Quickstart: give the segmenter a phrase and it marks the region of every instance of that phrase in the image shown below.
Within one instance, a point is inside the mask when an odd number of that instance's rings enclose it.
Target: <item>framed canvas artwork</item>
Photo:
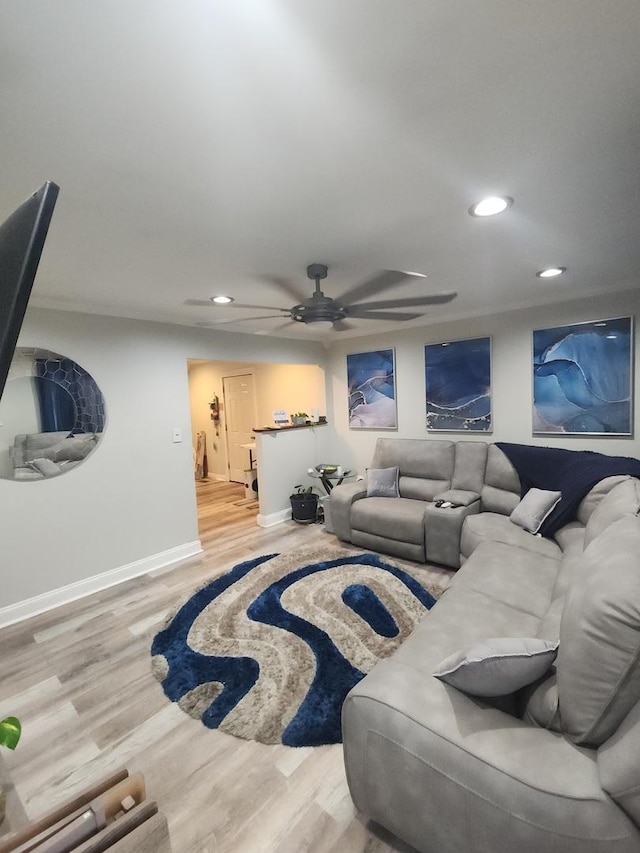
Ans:
[[[347,367],[349,427],[353,429],[397,429],[397,413],[395,375],[395,350],[389,349],[347,355]]]
[[[425,345],[426,426],[428,430],[455,432],[492,432],[491,375],[491,337],[482,337]]]
[[[533,434],[600,435],[632,436],[632,377],[633,331],[632,316],[560,326],[533,331]]]

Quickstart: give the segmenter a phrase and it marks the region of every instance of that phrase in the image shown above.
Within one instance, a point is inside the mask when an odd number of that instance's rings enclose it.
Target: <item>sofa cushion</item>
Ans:
[[[67,437],[70,433],[67,431],[55,431],[57,432],[22,434],[16,435],[14,442],[13,463],[15,467],[24,467],[26,462],[36,457],[41,458],[43,449],[56,444]]]
[[[577,521],[573,521],[562,527],[554,534],[553,538],[559,546],[563,554],[582,554],[584,549],[585,525]]]
[[[375,468],[386,468],[398,465],[401,475],[421,478],[451,481],[454,465],[455,445],[452,441],[413,439],[394,439],[378,438],[371,466]]]
[[[379,469],[375,469],[371,468],[367,470],[367,497],[378,497],[399,498],[398,485],[399,468],[396,466],[391,468]]]
[[[483,441],[456,441],[454,471],[452,479],[452,488],[467,491],[480,492],[484,484],[488,449],[488,444]]]
[[[498,542],[519,547],[532,552],[558,559],[561,554],[559,546],[551,540],[540,537],[527,532],[511,522],[507,516],[498,513],[482,512],[467,517],[463,526],[460,547],[461,553],[468,558],[482,542],[487,541]]]
[[[430,681],[434,670],[444,658],[460,649],[497,635],[504,637],[535,636],[539,618],[500,601],[495,601],[494,606],[487,606],[489,597],[465,584],[458,586],[449,586],[428,613],[393,654],[391,660],[410,667]]]
[[[592,488],[581,501],[576,512],[576,519],[584,525],[586,525],[592,513],[606,495],[618,484],[629,478],[629,475],[615,475],[603,479]]]
[[[51,460],[59,463],[73,461],[80,461],[86,457],[94,448],[96,443],[96,437],[92,434],[84,434],[66,438],[50,447],[44,448],[37,453],[37,458],[42,458]]]
[[[371,497],[356,501],[351,508],[351,526],[353,530],[370,531],[379,536],[395,540],[424,545],[424,516],[427,506],[425,502],[399,498],[394,500],[378,497]]]
[[[557,655],[558,643],[532,638],[522,638],[506,637],[483,640],[466,649],[454,653],[443,660],[433,673],[435,677],[468,694],[483,697],[495,697],[510,694],[539,679],[552,665]]]
[[[586,548],[580,572],[574,572],[566,599],[560,627],[560,650],[557,661],[559,703],[563,729],[575,743],[599,746],[613,734],[630,709],[640,700],[640,520],[632,515],[613,523]]]
[[[457,591],[463,588],[476,591],[485,597],[485,607],[490,615],[497,602],[533,616],[538,620],[532,634],[520,630],[515,636],[527,635],[538,636],[538,626],[548,609],[561,563],[558,559],[502,543],[484,541],[450,581],[449,588]]]
[[[455,456],[455,445],[452,441],[413,439],[394,439],[378,438],[371,466],[375,468],[386,468],[396,466],[400,468],[399,489],[401,497],[418,500],[429,501],[439,492],[450,488]]]
[[[640,511],[640,481],[635,478],[629,478],[617,485],[607,494],[603,498],[591,515],[586,526],[585,535],[585,548],[598,536],[614,522],[626,515],[636,516]]]
[[[521,498],[521,489],[520,480],[515,469],[505,454],[493,443],[488,449],[485,477],[481,492],[482,504],[482,511],[495,512],[508,515],[515,509]]]
[[[448,489],[450,485],[450,481],[444,480],[421,478],[401,476],[399,480],[399,491],[401,496],[405,498],[426,502],[430,502],[440,493]]]
[[[510,515],[510,520],[527,531],[534,534],[538,532],[545,519],[552,511],[561,498],[561,492],[531,488]]]

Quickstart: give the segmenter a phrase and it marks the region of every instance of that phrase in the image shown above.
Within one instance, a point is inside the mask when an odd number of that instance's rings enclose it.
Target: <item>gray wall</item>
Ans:
[[[86,462],[61,477],[35,482],[0,481],[0,510],[2,569],[1,608],[198,540],[196,520],[186,359],[258,360],[279,363],[322,363],[326,353],[321,345],[98,316],[30,309],[18,344],[48,348],[70,357],[91,373],[105,396],[108,424],[100,447]],[[183,443],[172,444],[172,428],[182,428]]]
[[[93,375],[106,398],[108,423],[102,444],[87,462],[59,478],[29,483],[0,481],[0,514],[3,578],[0,608],[129,564],[197,540],[186,359],[326,365],[329,387],[327,392],[329,460],[363,470],[369,464],[377,435],[426,438],[424,402],[424,344],[482,335],[492,335],[494,432],[490,439],[585,449],[640,457],[640,439],[531,437],[531,333],[536,327],[640,313],[640,292],[636,290],[575,302],[341,341],[337,335],[328,352],[319,344],[88,315],[30,309],[19,344],[45,347],[72,357]],[[347,424],[346,353],[395,346],[399,424],[398,432],[350,431]],[[170,434],[175,426],[182,429],[184,442],[173,445]],[[637,394],[635,424],[640,415]]]
[[[460,433],[427,432],[425,408],[424,344],[488,335],[492,336],[492,372],[493,432],[491,436],[471,435],[464,437],[590,450],[616,455],[640,457],[640,396],[636,392],[635,409],[636,437],[626,438],[532,436],[532,333],[534,329],[563,324],[640,314],[640,291],[634,290],[579,301],[451,322],[443,324],[354,339],[332,345],[327,369],[332,383],[332,398],[336,431],[332,452],[334,460],[362,471],[370,462],[377,437],[381,435],[411,438],[461,438]],[[350,430],[348,426],[346,353],[396,347],[396,393],[398,404],[398,431]],[[638,354],[636,350],[636,376],[640,375],[638,369]]]

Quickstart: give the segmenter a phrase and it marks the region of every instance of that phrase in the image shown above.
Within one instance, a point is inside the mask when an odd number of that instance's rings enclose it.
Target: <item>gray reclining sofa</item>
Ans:
[[[484,445],[487,461],[484,482],[472,481],[473,465],[463,474],[445,446],[452,468],[437,467],[444,456],[431,465],[423,493],[438,494],[440,487],[480,492],[479,506],[460,506],[459,569],[442,597],[393,656],[379,663],[348,695],[343,708],[344,759],[351,793],[357,808],[423,853],[640,853],[640,480],[619,475],[601,480],[582,500],[574,518],[548,539],[533,535],[512,523],[507,515],[520,499],[514,471],[498,447]],[[526,638],[560,641],[556,664],[539,679],[515,692],[481,698],[454,687],[432,674],[446,657],[490,638]],[[358,483],[340,487],[342,508],[350,504],[348,527],[340,510],[335,528],[344,538],[369,548],[380,542],[404,556],[397,523],[373,532],[356,512]],[[423,546],[414,516],[406,525],[411,554],[430,556],[429,521]],[[388,461],[389,440],[385,439],[376,463]],[[417,487],[401,478],[401,489],[405,499]],[[422,458],[432,459],[432,447]],[[402,441],[401,454],[410,446]]]
[[[379,438],[371,465],[371,469],[400,468],[399,497],[391,501],[385,497],[367,497],[367,483],[362,481],[346,483],[333,489],[330,502],[332,522],[338,538],[357,545],[419,562],[435,562],[457,569],[460,564],[460,540],[463,523],[468,516],[491,512],[492,518],[484,517],[479,526],[500,524],[520,501],[520,481],[515,470],[503,452],[496,446],[480,441],[458,441]],[[433,502],[439,499],[453,502],[455,507],[446,509],[436,508]],[[515,525],[504,525],[505,530],[517,537]]]

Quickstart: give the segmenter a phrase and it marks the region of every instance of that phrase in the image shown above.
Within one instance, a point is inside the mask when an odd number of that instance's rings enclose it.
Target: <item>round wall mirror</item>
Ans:
[[[79,465],[94,452],[103,434],[105,423],[104,399],[94,379],[73,360],[48,350],[18,347],[15,352],[4,393],[0,399],[0,478],[15,480],[40,480],[66,473]]]

